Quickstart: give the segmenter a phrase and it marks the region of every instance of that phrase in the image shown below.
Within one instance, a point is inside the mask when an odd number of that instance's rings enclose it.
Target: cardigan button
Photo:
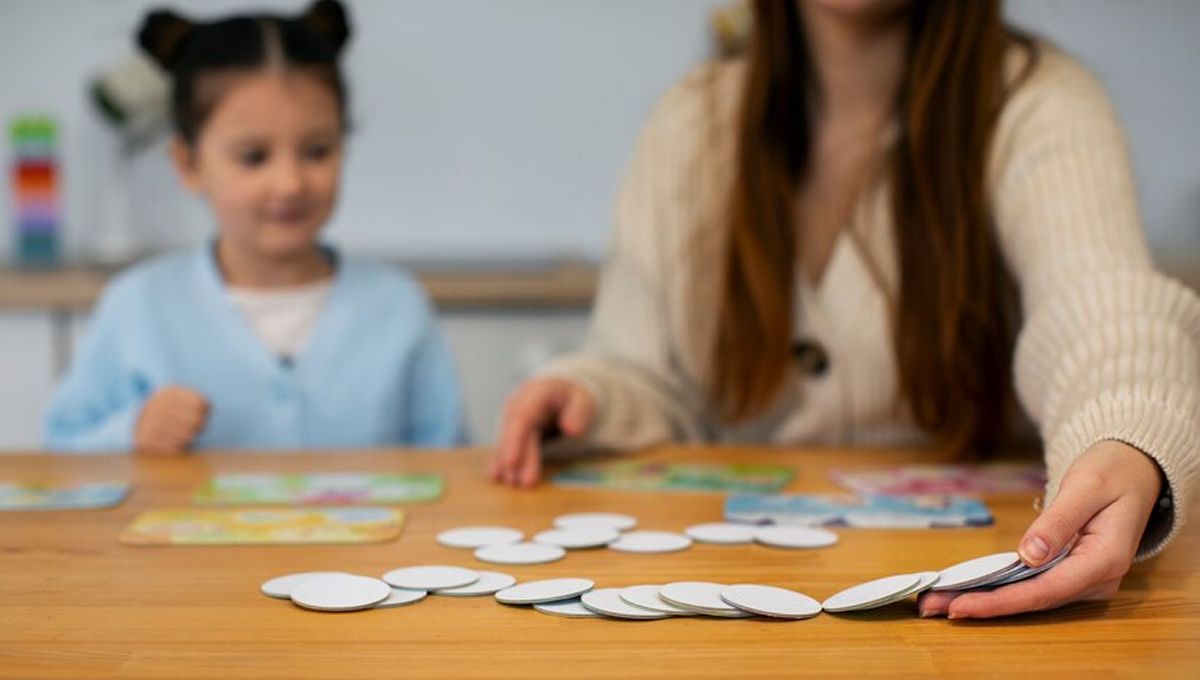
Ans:
[[[792,353],[800,370],[811,377],[822,377],[827,374],[830,368],[830,360],[827,352],[817,341],[808,339],[801,339],[794,342],[792,346]]]

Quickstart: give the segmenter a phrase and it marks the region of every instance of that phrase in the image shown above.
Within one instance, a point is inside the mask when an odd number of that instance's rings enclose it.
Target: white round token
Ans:
[[[315,571],[313,572],[301,572],[278,577],[268,580],[261,585],[261,592],[269,597],[283,599],[288,599],[296,585],[312,577],[346,573],[347,572]]]
[[[571,598],[573,599],[544,603],[537,603],[533,605],[534,609],[542,613],[570,618],[599,618],[601,615],[585,607],[579,598]]]
[[[736,544],[744,544],[753,542],[755,534],[755,527],[743,524],[725,523],[707,523],[687,527],[684,532],[687,536],[698,542],[729,545]]]
[[[517,605],[524,605],[551,602],[575,598],[593,589],[595,584],[593,580],[581,578],[558,578],[521,583],[504,589],[495,594],[496,600],[504,604]]]
[[[676,582],[662,586],[659,593],[661,598],[674,605],[703,614],[731,618],[742,618],[754,615],[729,604],[721,598],[721,592],[726,586],[722,584],[703,582]]]
[[[637,526],[637,519],[626,514],[597,512],[595,513],[573,513],[560,516],[555,519],[553,523],[556,528],[607,528],[619,531],[624,531],[632,529]]]
[[[461,587],[476,582],[479,578],[479,574],[475,571],[461,567],[447,566],[416,566],[392,570],[383,575],[383,580],[392,586],[399,588],[430,591]]]
[[[957,589],[974,582],[1010,569],[1020,561],[1019,554],[1010,551],[975,558],[946,568],[940,571],[940,577],[933,589],[937,591]]]
[[[521,543],[487,546],[477,549],[474,554],[476,558],[482,561],[498,564],[513,565],[521,565],[547,563],[557,561],[565,555],[565,551],[562,547],[525,542]]]
[[[844,590],[826,599],[822,604],[823,610],[831,612],[844,612],[870,608],[892,602],[898,597],[903,597],[922,581],[917,574],[901,574],[868,581]]]
[[[788,619],[801,619],[813,617],[822,611],[821,603],[810,597],[794,591],[772,586],[749,584],[737,584],[726,587],[719,593],[722,601],[745,611],[765,616]]]
[[[940,580],[940,572],[930,571],[918,572],[915,574],[920,579],[917,584],[906,596],[920,593],[931,588]]]
[[[427,591],[423,590],[419,590],[392,588],[390,593],[386,599],[375,604],[373,608],[389,608],[402,606],[421,601],[428,595]]]
[[[540,532],[532,538],[535,543],[558,546],[567,549],[578,549],[602,547],[617,539],[621,534],[616,530],[602,527],[590,528],[553,529]]]
[[[437,536],[437,542],[445,546],[456,548],[474,549],[488,545],[505,544],[520,542],[524,537],[523,532],[512,528],[493,526],[479,526],[450,529],[440,532]]]
[[[435,590],[432,594],[441,596],[468,597],[492,595],[499,591],[509,587],[516,583],[516,578],[506,573],[491,571],[478,571],[479,579],[473,583],[461,587]]]
[[[620,597],[621,588],[603,588],[586,593],[581,597],[582,605],[593,611],[610,617],[637,620],[650,620],[668,618],[670,614],[643,608],[628,603]]]
[[[621,599],[634,606],[676,616],[696,616],[697,612],[676,606],[662,599],[659,594],[660,586],[654,585],[638,585],[622,589],[620,593]]]
[[[793,526],[768,526],[755,528],[754,539],[759,543],[773,547],[786,548],[818,548],[830,546],[838,542],[838,536],[834,532],[824,529],[811,527]]]
[[[692,543],[691,539],[681,534],[671,532],[655,531],[636,531],[623,534],[607,546],[611,549],[633,553],[662,553],[679,551],[689,548]]]
[[[393,590],[382,580],[360,575],[336,573],[305,579],[293,588],[290,597],[294,603],[304,608],[322,611],[350,611],[369,608],[387,598]]]

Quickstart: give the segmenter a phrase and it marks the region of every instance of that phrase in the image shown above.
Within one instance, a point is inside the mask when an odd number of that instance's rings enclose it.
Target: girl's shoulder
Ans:
[[[338,264],[340,276],[349,293],[356,298],[380,310],[429,312],[430,304],[426,292],[414,275],[399,265],[371,258],[351,255],[340,255]]]
[[[182,250],[154,256],[123,268],[106,285],[101,297],[100,305],[148,303],[156,298],[166,297],[178,300],[178,294],[194,280],[198,267],[202,265],[203,253],[198,250]]]

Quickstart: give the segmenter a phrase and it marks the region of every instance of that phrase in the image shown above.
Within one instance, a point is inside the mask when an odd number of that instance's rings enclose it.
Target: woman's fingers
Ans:
[[[593,408],[593,404],[590,397],[584,390],[572,387],[568,392],[558,420],[559,427],[564,435],[568,437],[578,437],[584,435],[591,425]]]
[[[532,487],[538,482],[541,472],[541,435],[540,428],[529,431],[524,443],[524,452],[516,483],[524,487]]]
[[[927,591],[919,596],[918,601],[918,612],[921,617],[928,617],[944,615],[948,612],[950,603],[964,593],[957,591]]]
[[[512,397],[505,414],[500,444],[492,474],[495,481],[511,484],[519,484],[529,464],[526,460],[531,456],[537,456],[536,440],[545,422],[553,417],[557,410],[552,392],[548,385],[535,381],[522,386]]]
[[[586,392],[570,382],[556,379],[531,380],[520,387],[510,399],[505,411],[498,448],[493,458],[490,474],[494,481],[515,485],[530,486],[536,484],[541,474],[541,451],[543,434],[547,428],[556,428],[567,436],[580,436],[590,427],[593,408],[591,400]]]
[[[1093,595],[1103,586],[1113,581],[1112,577],[1114,566],[1108,558],[1095,553],[1085,556],[1072,555],[1050,570],[1031,579],[1002,587],[990,592],[967,592],[952,600],[948,607],[948,617],[954,619],[977,618],[990,618],[1051,609],[1082,599],[1087,595]]]
[[[1059,554],[1076,536],[1088,522],[1115,499],[1115,494],[1098,481],[1096,477],[1087,473],[1074,475],[1064,479],[1057,497],[1032,523],[1019,544],[1018,551],[1023,561],[1030,566],[1039,566]]]

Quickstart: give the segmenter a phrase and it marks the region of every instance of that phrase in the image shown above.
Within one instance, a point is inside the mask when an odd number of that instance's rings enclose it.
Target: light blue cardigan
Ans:
[[[229,300],[211,246],[157,258],[122,272],[104,292],[71,368],[56,390],[46,421],[46,444],[53,450],[122,452],[131,450],[134,427],[144,401],[159,387],[174,384],[198,390],[210,400],[209,420],[195,443],[196,448],[334,448],[400,445],[451,446],[463,440],[461,397],[452,357],[436,327],[429,303],[416,281],[396,268],[331,254],[336,264],[332,290],[306,348],[290,362],[271,353]]]

